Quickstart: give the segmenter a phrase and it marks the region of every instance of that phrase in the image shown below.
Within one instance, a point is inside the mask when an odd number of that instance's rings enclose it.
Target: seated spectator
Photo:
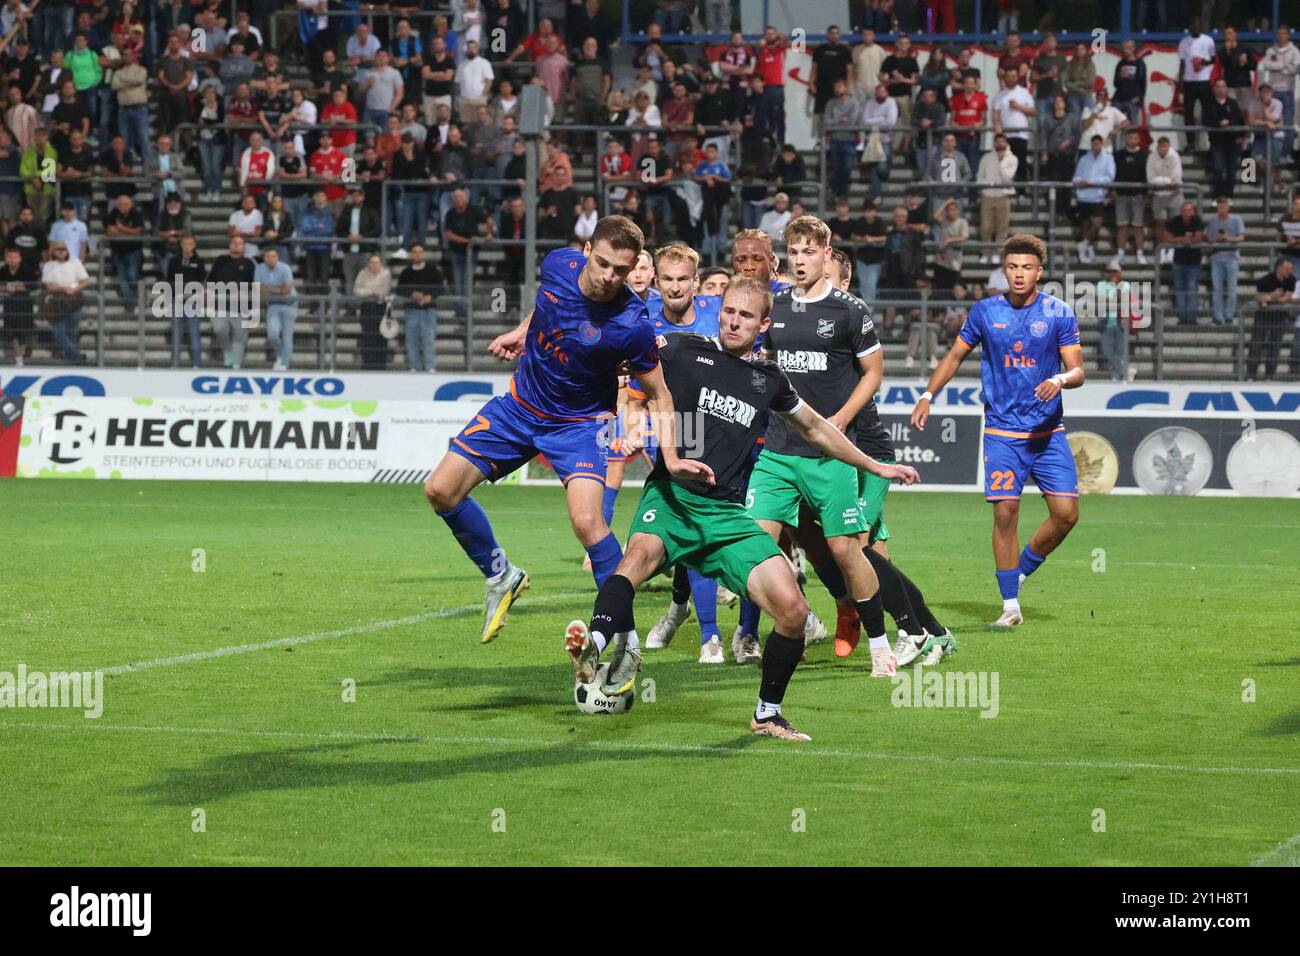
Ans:
[[[1273,270],[1260,277],[1255,284],[1256,311],[1246,366],[1246,376],[1249,381],[1257,381],[1260,364],[1264,366],[1264,380],[1270,380],[1276,375],[1281,340],[1286,327],[1294,321],[1297,314],[1294,298],[1297,283],[1291,260],[1280,256],[1275,263]],[[1296,354],[1293,346],[1291,372],[1295,372]],[[6,264],[10,254],[6,251]]]
[[[265,249],[262,263],[255,267],[254,280],[259,284],[261,296],[265,305],[267,338],[275,354],[274,371],[286,371],[291,367],[293,355],[294,325],[298,311],[293,271],[289,263],[281,260],[278,248],[272,246]]]
[[[252,259],[257,259],[258,247],[257,241],[261,235],[264,220],[261,211],[257,209],[254,197],[246,193],[241,199],[240,207],[228,216],[227,233],[230,237],[238,236],[244,240],[245,255]]]
[[[380,331],[380,325],[387,312],[389,296],[393,288],[393,275],[385,266],[377,253],[371,253],[366,258],[364,268],[358,271],[351,287],[352,294],[360,299],[359,316],[361,331],[358,342],[362,368],[366,370],[384,370],[388,364],[388,341]]]
[[[408,370],[420,372],[436,371],[436,333],[438,317],[434,302],[446,283],[438,267],[427,260],[424,246],[418,243],[410,247],[410,264],[397,276],[395,292],[404,300],[403,312]]]

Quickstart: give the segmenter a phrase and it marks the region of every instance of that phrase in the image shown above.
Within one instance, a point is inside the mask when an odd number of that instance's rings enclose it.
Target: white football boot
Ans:
[[[892,650],[886,648],[871,648],[872,668],[871,677],[891,677],[896,675],[898,666],[897,661]]]
[[[731,646],[734,661],[738,664],[743,664],[761,661],[762,651],[758,640],[755,635],[743,633],[738,626],[734,632]]]
[[[691,617],[691,606],[689,602],[679,605],[670,601],[669,609],[651,629],[647,636],[645,647],[649,650],[654,650],[667,648],[675,635],[676,630]]]
[[[509,564],[505,571],[496,578],[485,583],[485,600],[484,623],[480,639],[483,644],[491,642],[506,623],[511,606],[530,585],[526,571]]]
[[[805,621],[804,634],[804,642],[805,648],[825,640],[827,636],[827,630],[825,626],[813,612],[809,611]]]
[[[1019,607],[1005,608],[999,618],[995,622],[990,622],[986,625],[989,629],[1000,630],[1009,630],[1014,627],[1023,623],[1024,618]]]
[[[900,629],[893,650],[896,660],[896,667],[904,667],[914,662],[921,654],[925,640],[928,635],[923,631],[918,635],[912,635]]]
[[[725,663],[725,655],[719,636],[715,635],[707,642],[701,645],[698,662],[702,664],[720,664]]]

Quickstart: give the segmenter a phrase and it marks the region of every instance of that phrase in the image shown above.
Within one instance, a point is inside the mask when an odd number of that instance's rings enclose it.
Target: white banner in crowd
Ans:
[[[213,398],[88,398],[63,396],[25,400],[16,477],[83,477],[90,478],[268,480],[340,482],[409,482],[422,480],[445,453],[450,442],[479,407],[480,402],[379,402],[371,400],[291,399],[254,400]]]
[[[131,398],[145,396],[155,398],[212,397],[235,399],[294,398],[425,402],[482,401],[508,391],[509,373],[484,374],[464,373],[411,374],[390,372],[247,371],[0,367],[0,394],[26,397],[75,395]],[[1066,412],[1112,410],[1267,413],[1300,411],[1300,384],[1146,382],[1122,383],[1096,380],[1066,394]],[[909,412],[926,385],[923,379],[887,377],[878,398],[883,411]],[[978,379],[957,379],[936,396],[935,407],[981,408],[982,396]]]

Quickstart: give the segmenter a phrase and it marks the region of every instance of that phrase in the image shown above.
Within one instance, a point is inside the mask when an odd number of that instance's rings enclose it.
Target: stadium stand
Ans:
[[[856,284],[882,322],[890,368],[923,371],[949,343],[969,302],[990,292],[998,237],[1027,230],[1049,239],[1050,273],[1070,295],[1094,294],[1104,313],[1111,279],[1133,290],[1133,306],[1082,321],[1091,374],[1216,380],[1300,377],[1300,315],[1279,259],[1300,261],[1294,106],[1300,51],[1276,21],[1277,3],[1246,4],[1239,37],[1212,3],[1212,33],[1162,34],[1191,4],[1152,2],[1145,36],[1125,3],[1060,14],[1061,36],[1014,35],[1015,24],[972,3],[848,3],[853,29],[828,39],[828,24],[808,25],[806,51],[775,30],[744,34],[737,3],[474,0],[235,2],[39,0],[5,6],[0,22],[6,107],[0,141],[0,219],[22,261],[0,279],[4,363],[248,367],[498,370],[485,345],[515,321],[528,292],[530,229],[535,256],[588,234],[597,215],[620,210],[641,222],[653,244],[680,237],[725,266],[728,234],[743,225],[773,230],[804,210],[822,215],[855,255]],[[221,276],[242,276],[227,253],[233,231],[290,265],[295,300],[263,292],[270,309],[253,330],[201,318],[198,346],[151,294],[165,261],[190,278],[222,261]],[[1091,134],[1103,133],[1102,153],[1123,161],[1127,127],[1145,152],[1166,135],[1181,158],[1182,191],[1196,213],[1186,224],[1143,158],[1114,164],[1122,188],[1080,186]],[[88,283],[80,294],[50,293],[39,280],[52,240],[75,246],[85,234]],[[1147,221],[1145,248],[1119,255],[1117,215]],[[417,239],[428,248],[428,280],[402,279]],[[522,129],[536,89],[545,115],[540,138]],[[1038,4],[1021,4],[1021,24],[1044,26]],[[373,252],[389,279],[376,272],[355,285]],[[179,251],[185,232],[196,237],[197,263]],[[1151,213],[1167,215],[1169,232],[1153,236]],[[1214,201],[1227,193],[1232,206],[1220,217]],[[1098,41],[1091,19],[1114,30]],[[870,72],[890,81],[877,95]],[[292,341],[279,334],[294,313]],[[878,226],[861,222],[869,202]],[[310,196],[325,186],[323,209]]]

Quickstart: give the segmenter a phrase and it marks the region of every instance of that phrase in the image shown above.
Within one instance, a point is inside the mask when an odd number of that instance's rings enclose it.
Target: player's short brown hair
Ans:
[[[682,242],[672,242],[661,247],[655,252],[653,258],[657,274],[660,264],[665,261],[684,262],[690,266],[692,273],[697,272],[700,258],[699,253]]]
[[[1045,264],[1047,259],[1047,251],[1045,243],[1039,238],[1030,234],[1015,234],[1006,239],[1002,247],[1001,254],[1004,262],[1006,256],[1016,254],[1035,255],[1039,260],[1040,264]]]
[[[773,297],[766,283],[756,278],[749,276],[735,276],[731,280],[723,296],[723,301],[734,293],[742,293],[757,296],[761,303],[761,317],[767,317],[770,313],[773,302]]]
[[[829,247],[831,238],[831,232],[829,226],[819,218],[811,215],[803,215],[792,220],[785,228],[782,235],[787,245],[796,239],[805,239],[823,247]]]
[[[732,249],[734,250],[736,244],[741,241],[758,241],[764,243],[770,251],[774,253],[773,242],[771,236],[766,232],[760,229],[755,228],[739,230],[732,238]]]
[[[852,280],[852,260],[844,251],[838,248],[832,248],[831,253],[831,259],[839,266],[843,279],[850,281]]]
[[[643,231],[631,219],[618,215],[611,215],[602,218],[597,222],[590,240],[593,247],[603,241],[616,250],[628,250],[638,255],[643,250],[645,242]]]

